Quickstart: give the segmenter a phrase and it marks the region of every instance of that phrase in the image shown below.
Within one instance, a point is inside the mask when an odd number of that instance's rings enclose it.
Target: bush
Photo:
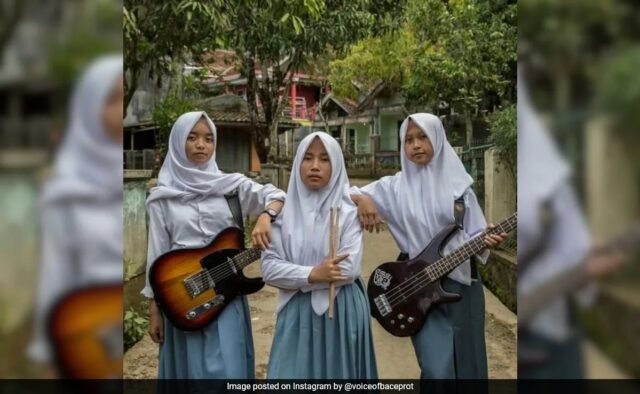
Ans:
[[[148,320],[133,309],[130,309],[126,311],[124,319],[124,341],[125,351],[130,348],[143,338],[146,332],[148,324]]]
[[[609,116],[616,130],[624,136],[637,136],[640,128],[640,89],[640,78],[637,73],[640,68],[640,46],[617,50],[600,65],[597,75],[596,86],[594,101],[595,110]]]
[[[515,104],[512,104],[499,111],[494,112],[490,117],[489,122],[489,128],[491,135],[490,139],[499,151],[500,158],[504,161],[509,169],[515,177],[517,174],[517,113]]]

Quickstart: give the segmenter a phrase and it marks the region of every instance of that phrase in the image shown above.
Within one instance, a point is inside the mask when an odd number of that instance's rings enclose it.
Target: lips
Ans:
[[[309,175],[308,178],[310,180],[316,180],[318,181],[322,179],[323,178],[317,175]]]

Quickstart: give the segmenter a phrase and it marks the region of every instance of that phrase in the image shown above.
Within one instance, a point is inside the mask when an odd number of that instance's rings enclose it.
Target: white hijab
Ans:
[[[570,168],[556,147],[544,125],[532,106],[529,96],[527,87],[522,77],[518,73],[518,101],[517,106],[518,128],[517,154],[518,160],[518,213],[519,217],[518,242],[524,242],[521,252],[525,252],[528,244],[536,244],[541,231],[540,209],[542,204],[549,199],[564,185],[569,184],[571,173]]]
[[[360,238],[356,239],[355,233],[346,231],[346,226],[357,225],[357,208],[350,198],[349,185],[342,152],[338,142],[328,134],[323,132],[314,132],[303,139],[299,144],[293,164],[292,171],[287,193],[287,202],[283,209],[281,226],[274,226],[272,234],[272,247],[284,261],[305,266],[314,266],[320,264],[329,254],[329,227],[330,207],[340,207],[340,240],[337,255],[348,254],[351,261],[359,262],[361,257],[361,232],[357,232]],[[300,166],[308,148],[315,138],[319,138],[325,147],[330,159],[332,172],[328,185],[317,191],[308,189],[302,181],[300,174]],[[324,314],[328,308],[328,290],[322,289],[312,291],[312,305],[314,312],[318,315]]]
[[[202,165],[196,165],[187,158],[185,148],[187,137],[197,122],[202,118],[206,120],[214,139],[215,149],[217,149],[217,132],[214,124],[204,111],[197,111],[183,114],[176,120],[170,133],[168,151],[158,176],[158,186],[152,188],[147,203],[157,199],[179,197],[183,199],[188,199],[203,195],[222,196],[234,190],[244,181],[250,181],[244,175],[236,173],[228,174],[221,172],[217,166],[215,150],[209,161]]]
[[[108,135],[102,120],[102,113],[106,102],[114,88],[116,82],[123,74],[122,55],[111,55],[99,58],[90,64],[79,80],[73,92],[69,116],[69,124],[61,147],[56,156],[52,178],[43,191],[43,202],[49,202],[66,198],[89,198],[103,200],[122,198],[122,184],[123,166],[122,145],[116,142]]]
[[[518,276],[518,297],[535,297],[532,291],[557,275],[578,264],[589,250],[591,241],[587,226],[570,183],[571,169],[558,150],[551,136],[532,106],[524,80],[519,73],[518,78],[518,216],[518,252],[526,256],[539,242],[545,230],[550,232],[549,240],[544,250],[539,253],[524,272]],[[552,339],[564,340],[570,333],[567,303],[565,297],[557,297],[528,322],[527,327],[532,331]],[[543,204],[548,201],[553,203],[552,209],[557,216],[551,229],[542,229],[541,210]],[[577,299],[583,306],[591,303],[596,293],[596,287],[592,283],[575,294]]]
[[[394,233],[404,233],[405,237],[397,240],[400,247],[413,258],[426,247],[426,242],[431,239],[446,226],[455,222],[454,211],[454,200],[460,197],[473,184],[473,179],[466,171],[462,163],[447,140],[444,128],[439,118],[433,114],[423,113],[418,113],[409,116],[402,124],[400,130],[400,153],[402,170],[396,191],[397,204],[389,208],[395,211],[393,216],[399,219],[399,227]],[[410,118],[419,127],[428,138],[433,146],[434,156],[427,165],[421,166],[412,162],[406,157],[404,145]]]

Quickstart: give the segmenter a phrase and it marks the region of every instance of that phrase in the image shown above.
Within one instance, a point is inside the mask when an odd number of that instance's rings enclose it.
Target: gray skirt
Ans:
[[[423,328],[412,339],[414,347],[421,371],[421,379],[486,379],[488,375],[486,349],[484,331],[484,321],[485,311],[483,285],[480,279],[467,286],[446,278],[443,286],[446,291],[462,294],[462,299],[454,303],[440,304],[430,311]]]
[[[245,296],[239,296],[231,302],[217,318],[214,322],[201,330],[193,332],[185,332],[174,327],[165,317],[164,322],[164,341],[160,347],[159,366],[159,379],[255,379],[254,351],[248,302]]]
[[[370,310],[362,281],[358,280],[353,284],[342,286],[335,300],[334,319],[329,319],[326,313],[321,316],[316,315],[311,306],[311,293],[298,292],[278,314],[267,374],[268,379],[377,379],[377,372],[371,328]]]

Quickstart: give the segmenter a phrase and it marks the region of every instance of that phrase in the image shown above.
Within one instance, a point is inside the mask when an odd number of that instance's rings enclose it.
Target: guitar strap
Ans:
[[[466,209],[464,201],[464,195],[454,201],[454,216],[455,222],[459,229],[463,229],[463,222]],[[397,261],[403,261],[408,260],[409,256],[406,252],[401,252],[397,258]],[[477,271],[475,268],[475,262],[472,261],[472,278],[477,278]],[[475,271],[475,276],[473,275]]]
[[[464,200],[464,196],[460,196],[459,198],[454,201],[454,214],[455,222],[459,229],[462,230],[464,229],[464,217],[466,212],[466,208]],[[478,259],[477,255],[473,255],[469,260],[470,262],[470,274],[472,281],[477,281],[478,277],[477,260]]]
[[[240,230],[244,233],[244,224],[241,206],[239,200],[238,193],[237,189],[232,192],[224,196],[228,204],[233,217],[236,224]]]
[[[542,229],[540,232],[541,236],[536,242],[534,247],[529,249],[528,253],[521,253],[518,257],[518,274],[521,275],[528,269],[533,261],[542,254],[542,252],[546,250],[551,239],[551,228],[555,221],[555,214],[551,205],[551,201],[547,200],[541,204],[539,216]]]

